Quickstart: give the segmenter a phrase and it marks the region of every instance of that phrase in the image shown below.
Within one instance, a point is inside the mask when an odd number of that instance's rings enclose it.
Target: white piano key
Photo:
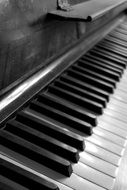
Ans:
[[[126,82],[125,84],[127,77],[127,70],[125,69],[120,81],[119,84],[124,85],[126,85]]]
[[[120,81],[118,86],[122,86],[120,87],[124,89],[125,87],[126,89],[126,85],[127,75],[125,73],[125,71]]]
[[[119,156],[122,156],[123,154],[123,149],[124,151],[123,147],[121,147],[113,143],[98,136],[94,134],[93,135],[86,138],[87,140],[105,149]]]
[[[93,155],[94,156],[95,156],[103,160],[112,164],[116,166],[119,166],[121,158],[122,157],[115,155],[117,154],[113,154],[113,153],[106,150],[90,142],[86,141],[85,143],[86,143],[85,153],[86,152]]]
[[[95,134],[108,140],[114,143],[119,145],[120,146],[125,147],[126,145],[126,140],[108,131],[102,128],[98,127],[97,127],[93,129],[94,134]]]
[[[123,88],[123,86],[119,84],[117,85],[117,89],[126,93],[127,93],[127,89],[125,88]]]
[[[61,183],[63,183],[72,188],[75,190],[86,190],[84,189],[89,190],[105,190],[105,188],[99,186],[94,183],[89,181],[90,180],[85,179],[80,176],[73,173],[70,178],[68,178],[60,179]],[[78,166],[77,169],[78,171]]]
[[[125,69],[124,68],[124,72],[119,83],[120,84],[125,84],[127,77],[127,70]]]
[[[117,174],[118,170],[118,167],[111,164],[105,161],[90,154],[84,151],[85,152],[81,152],[80,155],[80,160],[78,161],[82,162],[82,163],[87,165],[97,170],[110,176],[115,178]]]
[[[60,190],[74,190],[72,188],[68,187],[67,186],[62,184],[62,183],[55,181],[57,180],[52,180],[51,177],[49,180],[53,183],[54,183],[58,186]],[[49,178],[47,176],[44,177]],[[45,176],[42,174],[41,174],[41,175]]]
[[[115,93],[113,97],[119,101],[123,102],[123,103],[127,104],[127,98],[126,98],[121,94],[120,96],[120,93],[116,92],[118,93]],[[122,92],[121,91],[121,93],[122,93]]]
[[[126,109],[127,107],[126,103],[124,103],[118,100],[113,97],[111,97],[110,100],[109,104],[114,104],[120,107],[121,108]]]
[[[109,104],[111,103],[107,104],[107,108],[105,109],[110,109],[116,112],[121,113],[126,116],[127,116],[127,109],[123,108],[116,104]]]
[[[126,75],[123,75],[119,83],[117,83],[116,87],[116,91],[120,91],[124,93],[127,93],[126,87],[126,83],[127,77],[124,76]]]
[[[123,103],[127,104],[127,100],[126,100],[121,96],[116,94],[116,95],[113,96],[113,98]]]
[[[127,70],[124,70],[124,72],[121,78],[119,84],[118,82],[117,86],[121,86],[120,85],[125,87],[127,78],[127,73],[126,72]]]
[[[114,182],[115,179],[98,171],[80,162],[77,164],[73,165],[73,172],[79,176],[92,182],[93,183],[94,183],[100,186],[109,190],[111,190],[113,188]]]
[[[72,174],[70,177],[66,177],[59,173],[52,170],[48,168],[43,165],[39,164],[38,163],[27,158],[12,151],[7,148],[4,147],[0,145],[1,152],[0,152],[1,154],[5,154],[7,157],[8,153],[10,157],[16,161],[20,162],[20,164],[25,165],[25,167],[29,168],[36,172],[40,176],[45,176],[45,179],[49,179],[49,181],[50,181],[57,184],[60,189],[61,190],[85,190],[83,189],[92,190],[105,190],[105,189],[93,183],[88,180],[84,179],[81,177],[73,173]]]
[[[122,98],[123,100],[124,98],[126,102],[127,100],[127,95],[126,97],[127,93],[117,89],[116,87],[116,90],[113,96],[116,97],[114,96],[118,96]]]
[[[123,122],[127,123],[127,118],[124,114],[116,112],[116,111],[109,109],[105,109],[104,112],[104,116],[105,114],[111,117],[116,118],[116,120],[119,120]]]
[[[114,118],[112,118],[106,115],[102,116],[104,117],[98,119],[98,126],[105,129],[106,130],[107,130],[119,136],[120,136],[125,139],[127,138],[127,124],[121,121]]]
[[[60,190],[73,190],[73,189],[62,184],[56,181],[54,182],[54,180],[50,180],[53,182],[59,187]]]

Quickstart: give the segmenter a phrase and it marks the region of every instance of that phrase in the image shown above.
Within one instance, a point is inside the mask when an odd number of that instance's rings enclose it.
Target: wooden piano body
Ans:
[[[0,34],[1,53],[0,60],[1,63],[0,68],[0,83],[1,95],[24,79],[43,67],[61,54],[69,49],[81,39],[85,38],[104,25],[111,20],[112,17],[116,17],[114,16],[123,9],[124,4],[119,7],[119,11],[118,11],[116,7],[112,14],[109,10],[108,14],[107,14],[96,20],[91,23],[80,20],[63,19],[61,22],[60,17],[54,18],[48,14],[51,11],[57,9],[57,0],[49,1],[51,0],[45,1],[41,0],[35,1],[19,1],[14,0],[14,1],[1,1]],[[70,1],[71,5],[84,1],[78,1]],[[53,35],[50,35],[52,31]]]
[[[104,8],[98,12],[88,12],[93,20],[88,22],[84,17],[81,20],[81,15],[73,18],[70,12],[68,17],[65,11],[61,13],[62,9],[57,12],[58,1],[54,0],[25,0],[8,0],[0,2],[0,95],[1,99],[0,104],[0,130],[2,130],[4,125],[20,111],[25,106],[30,102],[33,97],[49,84],[89,50],[93,48],[95,44],[99,43],[103,38],[121,23],[127,20],[126,15],[127,1],[118,2],[118,0],[107,1]],[[111,189],[109,185],[105,186],[97,184],[96,189],[127,190],[127,179],[126,175],[127,165],[127,147],[125,147],[125,151],[121,159],[121,163],[118,169],[118,173],[115,179],[115,183]],[[32,172],[37,175],[37,171],[41,173],[38,165],[32,166],[32,162],[30,163],[22,158],[22,156],[17,156],[10,151],[10,153],[0,142],[0,159],[9,161],[12,158],[11,162],[19,167],[23,167],[31,173]],[[94,1],[100,3],[100,1],[94,0],[84,1],[86,0],[70,0],[69,4],[74,7],[81,3],[86,4],[89,10],[92,4],[88,2]],[[8,188],[9,187],[4,187],[0,180],[0,189]],[[21,187],[19,186],[14,188],[17,189]],[[54,11],[56,15],[54,17]],[[110,6],[108,7],[108,2]]]

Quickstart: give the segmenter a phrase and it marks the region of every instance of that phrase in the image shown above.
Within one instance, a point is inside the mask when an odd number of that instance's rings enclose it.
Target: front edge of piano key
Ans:
[[[11,158],[13,160],[17,162],[18,160],[18,164],[22,166],[23,167],[27,167],[28,170],[36,172],[36,174],[45,179],[46,179],[51,182],[57,185],[60,189],[61,190],[75,190],[73,189],[78,190],[84,190],[85,187],[88,190],[105,190],[105,188],[101,187],[101,186],[89,181],[89,180],[86,179],[79,176],[74,173],[69,177],[66,177],[61,174],[54,171],[48,168],[43,165],[41,165],[38,163],[34,161],[32,161],[28,158],[23,156],[23,155],[17,153],[1,145],[0,146],[1,151],[0,153],[7,157]]]

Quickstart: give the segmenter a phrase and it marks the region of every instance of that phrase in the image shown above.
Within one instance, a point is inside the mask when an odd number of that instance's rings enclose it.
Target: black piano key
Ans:
[[[103,75],[96,72],[94,72],[94,69],[90,69],[88,68],[89,66],[85,62],[85,65],[83,60],[83,63],[79,61],[78,64],[73,65],[71,68],[74,70],[78,71],[83,74],[86,74],[92,77],[96,77],[94,78],[101,80],[114,86],[115,89],[116,86],[116,81],[108,77]]]
[[[61,123],[68,125],[68,126],[84,133],[90,135],[92,134],[92,127],[89,123],[85,122],[82,121],[63,112],[56,110],[56,109],[49,106],[48,106],[36,101],[35,103],[35,101],[30,104],[30,108],[49,117]]]
[[[121,34],[127,35],[127,33],[126,29],[122,28],[120,27],[121,26],[117,27],[112,31],[120,33]]]
[[[84,67],[87,67],[90,71],[90,69],[97,73],[105,76],[110,79],[115,81],[119,81],[120,78],[122,74],[121,72],[115,72],[110,69],[103,66],[104,65],[100,63],[100,59],[99,61],[98,59],[96,63],[95,62],[90,60],[92,57],[91,55],[89,60],[89,57],[84,58],[79,60],[79,63],[83,65],[84,63]],[[96,58],[94,59],[94,57],[93,56],[93,60],[95,60],[96,60]]]
[[[62,89],[53,85],[52,86],[50,85],[48,89],[48,91],[57,95],[60,97],[65,98],[63,99],[68,100],[75,104],[76,104],[86,109],[90,110],[95,113],[100,114],[104,113],[103,112],[103,107],[102,105],[98,103],[83,97],[72,92],[67,91],[69,90]]]
[[[115,66],[117,65],[114,65],[110,62],[103,59],[99,57],[92,55],[88,53],[89,54],[86,54],[83,58],[82,56],[81,60],[84,60],[89,63],[90,61],[90,63],[104,68],[109,70],[110,71],[111,71],[117,74],[118,75],[116,80],[118,81],[120,76],[121,76],[123,72],[123,68],[122,70],[120,70]],[[110,78],[109,75],[108,77]]]
[[[120,52],[118,51],[119,53],[115,52],[114,53],[112,48],[112,51],[108,51],[100,48],[99,47],[98,45],[101,44],[105,45],[104,44],[108,47],[109,45],[109,48],[111,43],[111,49],[113,45],[115,48],[116,46],[116,50],[118,48],[119,51],[119,45],[114,44],[114,43],[109,42],[103,43],[105,42],[99,43],[98,43],[90,52],[97,55],[101,57],[103,57],[108,60],[110,60],[110,63],[114,64],[115,66],[119,68],[123,68],[124,70],[126,63],[125,65],[126,58],[122,56],[122,52],[121,51],[123,50],[123,54],[124,56],[124,51],[125,49],[121,47],[120,50]],[[121,52],[121,55],[120,53]]]
[[[113,31],[118,32],[121,34],[127,35],[127,31],[121,28],[117,28]]]
[[[5,130],[10,132],[18,136],[27,140],[32,143],[45,149],[69,160],[73,162],[78,162],[79,158],[79,155],[77,149],[71,147],[66,144],[59,141],[54,138],[51,137],[42,133],[43,132],[39,132],[36,130],[31,128],[26,125],[20,123],[20,122],[14,120],[10,120],[6,125]]]
[[[123,28],[121,29],[126,30],[127,28],[127,26],[125,22],[123,22],[117,27],[119,28]]]
[[[118,28],[119,28],[126,31],[127,27],[125,23],[121,23],[123,24],[120,24]]]
[[[58,109],[59,109],[64,112],[70,115],[87,122],[94,126],[98,125],[97,124],[97,117],[93,114],[89,113],[88,110],[86,111],[83,109],[77,107],[79,106],[76,106],[68,101],[66,101],[58,96],[55,95],[48,92],[49,93],[43,94],[43,93],[39,95],[38,100],[38,101],[43,102],[45,102],[47,105],[51,105]]]
[[[33,144],[21,138],[14,135],[9,132],[1,130],[0,133],[0,140],[1,138],[0,144],[7,147],[8,148],[26,157],[50,168],[68,177],[72,174],[72,167],[69,161],[66,160],[48,151]]]
[[[126,31],[126,27],[127,28],[125,23],[123,21],[117,28],[117,29],[121,29]]]
[[[126,43],[127,41],[127,37],[126,39],[127,35],[125,35],[115,31],[114,31],[110,33],[109,36],[120,40]]]
[[[94,85],[96,87],[100,88],[100,89],[109,93],[113,93],[114,89],[114,88],[113,86],[106,83],[102,81],[88,75],[84,75],[77,71],[74,71],[69,69],[66,73],[70,76],[75,78],[81,81],[83,81],[89,83],[90,85]]]
[[[127,47],[127,44],[122,42],[119,40],[115,38],[112,38],[108,36],[108,38],[105,38],[105,41],[112,42],[115,44],[118,44],[120,47],[125,48]]]
[[[126,66],[126,65],[124,61],[117,58],[114,58],[114,57],[110,55],[110,57],[107,53],[106,55],[106,52],[102,52],[95,49],[92,49],[89,53],[95,56],[100,57],[108,61],[110,61],[116,64],[117,65],[118,65],[122,66],[123,70]],[[122,72],[122,69],[121,70]]]
[[[118,48],[114,46],[110,47],[110,45],[101,43],[97,44],[96,48],[97,47],[103,50],[103,49],[110,53],[111,52],[120,56],[121,57],[122,57],[126,60],[127,57],[126,52],[122,52],[122,49],[120,52],[119,48]]]
[[[94,70],[96,72],[106,76],[114,80],[119,81],[120,78],[122,74],[121,70],[120,72],[118,72],[112,71],[111,69],[107,68],[104,66],[103,67],[103,62],[100,63],[101,60],[97,59],[97,61],[95,61],[94,60],[96,60],[96,56],[95,58],[90,55],[87,56],[79,60],[79,62],[85,65],[87,65],[87,68]],[[93,59],[93,61],[91,61],[91,57]]]
[[[106,58],[99,55],[95,55],[97,54],[91,51],[89,52],[84,56],[83,55],[83,59],[87,58],[87,60],[91,60],[92,64],[95,61],[96,64],[104,67],[105,68],[110,70],[115,73],[120,75],[121,77],[122,73],[123,75],[124,69],[126,66],[125,60],[124,59],[124,64],[118,64],[109,59],[106,59]],[[116,54],[113,52],[111,52],[107,50],[108,48],[108,47],[104,49],[102,48],[98,45],[99,46],[97,46],[92,50],[95,50],[99,52],[99,53],[106,54],[106,53],[109,54]],[[113,55],[109,55],[109,57],[111,56]]]
[[[122,46],[127,46],[127,42],[119,37],[119,38],[114,35],[110,35],[110,32],[106,37],[105,39],[108,40],[106,39],[113,40],[113,41],[118,43]]]
[[[14,189],[23,190],[29,189],[30,190],[37,190],[35,189],[42,190],[44,188],[46,190],[58,190],[59,188],[53,183],[48,181],[42,177],[40,177],[18,166],[14,164],[3,159],[0,159],[0,181],[1,179],[4,184],[5,182],[7,186],[10,186],[10,188],[9,190],[13,189],[13,185],[14,187]]]
[[[104,49],[101,47],[98,46],[100,45],[96,46],[92,49],[98,51],[107,55],[110,57],[113,57],[117,59],[118,60],[123,62],[123,65],[116,64],[114,63],[110,63],[110,65],[112,65],[113,67],[117,67],[116,68],[121,70],[121,68],[126,68],[126,63],[127,59],[119,53],[115,52],[114,50],[114,53],[112,49],[112,51],[107,50],[106,48]]]
[[[106,107],[106,103],[107,103],[105,99],[99,96],[87,91],[74,86],[74,85],[64,83],[63,81],[58,81],[58,80],[54,82],[54,85],[63,89],[67,90],[69,92],[74,92],[72,93],[82,96],[80,97],[88,98],[88,99],[96,102],[100,104],[104,107]]]
[[[107,43],[100,43],[97,45],[101,48],[105,49],[110,52],[115,52],[120,55],[124,57],[125,57],[126,60],[127,55],[126,54],[126,50],[122,48],[119,48],[119,46],[113,44]]]
[[[98,44],[104,45],[104,46],[109,48],[110,46],[110,49],[115,49],[121,53],[126,56],[126,47],[123,47],[118,44],[114,43],[110,41],[104,41],[106,40],[99,42]]]
[[[0,190],[30,190],[28,188],[24,187],[23,186],[18,184],[19,183],[16,183],[13,181],[1,175],[0,176]],[[1,170],[1,166],[0,168]]]
[[[66,74],[62,75],[59,79],[61,81],[65,82],[65,83],[73,85],[81,89],[83,89],[89,92],[91,92],[102,97],[107,101],[109,101],[109,93],[107,93],[107,92],[95,87],[94,85],[90,85],[90,84],[79,80],[70,76]]]
[[[118,27],[113,30],[114,31],[114,35],[117,34],[115,35],[120,35],[122,37],[123,36],[127,36],[127,32],[125,28],[125,30],[121,28],[118,28]],[[112,34],[113,34],[113,32],[109,33]],[[123,31],[124,31],[124,32],[123,33]],[[126,40],[127,42],[127,39]]]
[[[85,144],[84,140],[81,136],[77,134],[67,130],[67,131],[65,130],[60,126],[53,124],[55,123],[50,123],[47,121],[41,119],[40,121],[39,118],[34,117],[33,115],[29,115],[23,111],[22,111],[20,112],[19,112],[16,118],[16,120],[21,122],[26,125],[27,125],[32,128],[44,133],[61,141],[78,149],[79,150],[84,150],[85,146]]]
[[[122,28],[124,30],[126,30],[127,28],[126,20],[123,21],[125,22],[121,22],[116,28],[120,29],[119,28],[121,29]],[[115,30],[115,29],[114,28],[114,30]]]

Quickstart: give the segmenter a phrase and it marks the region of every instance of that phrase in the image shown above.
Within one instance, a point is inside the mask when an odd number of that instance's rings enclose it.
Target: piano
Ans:
[[[127,80],[127,13],[126,15],[127,4],[127,0],[108,0],[104,3],[99,0],[82,0],[66,1],[46,0],[38,1],[23,0],[7,1],[0,1],[0,43],[0,153],[0,190],[43,190],[41,189],[51,190],[127,190],[127,184],[127,90],[126,86]]]

